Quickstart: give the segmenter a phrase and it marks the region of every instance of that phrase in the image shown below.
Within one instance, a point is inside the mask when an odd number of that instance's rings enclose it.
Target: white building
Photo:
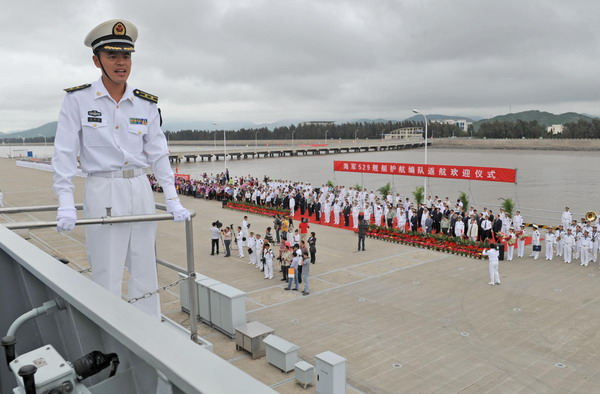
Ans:
[[[401,128],[393,130],[388,133],[384,134],[384,139],[388,140],[389,139],[423,139],[423,127],[404,127],[406,128]]]
[[[552,133],[554,135],[558,134],[562,134],[563,130],[563,125],[561,124],[558,124],[554,125],[547,127],[547,131],[548,133]]]
[[[448,124],[457,126],[461,131],[467,132],[468,130],[469,125],[472,125],[472,122],[468,121],[464,119],[445,119],[443,120],[434,120],[430,121],[433,122],[443,124]]]

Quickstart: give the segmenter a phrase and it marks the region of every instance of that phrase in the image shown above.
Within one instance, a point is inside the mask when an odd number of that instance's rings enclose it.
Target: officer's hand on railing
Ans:
[[[76,213],[76,209],[73,207],[60,207],[57,211],[57,231],[61,232],[64,231],[69,232],[73,230],[77,219]]]
[[[189,211],[182,206],[178,200],[167,200],[167,212],[172,213],[174,217],[174,221],[178,222],[188,220],[190,220],[190,215]]]

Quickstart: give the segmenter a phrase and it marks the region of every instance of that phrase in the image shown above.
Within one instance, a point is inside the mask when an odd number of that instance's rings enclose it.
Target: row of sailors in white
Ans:
[[[584,266],[588,266],[590,262],[597,262],[598,254],[600,247],[600,233],[596,224],[591,225],[587,224],[583,229],[580,225],[568,226],[566,232],[561,224],[556,230],[548,229],[544,239],[545,258],[549,261],[553,259],[555,251],[557,257],[563,257],[564,263],[571,263],[573,258],[580,259],[580,265]],[[532,246],[541,246],[541,235],[538,229],[534,227],[532,234]],[[540,251],[533,250],[530,256],[538,260]]]

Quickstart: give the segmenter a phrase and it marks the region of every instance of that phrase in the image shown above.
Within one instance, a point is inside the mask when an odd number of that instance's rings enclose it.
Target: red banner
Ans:
[[[430,177],[439,178],[471,180],[516,183],[516,169],[488,167],[441,165],[398,163],[366,162],[354,161],[334,161],[334,171],[353,172],[398,175]]]

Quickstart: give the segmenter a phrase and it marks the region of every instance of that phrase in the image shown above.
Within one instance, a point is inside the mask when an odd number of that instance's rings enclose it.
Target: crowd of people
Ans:
[[[291,215],[286,220],[278,219],[278,224],[273,227],[279,241],[279,233],[287,234],[293,217],[309,217],[311,222],[336,225],[350,228],[364,235],[364,228],[359,229],[359,223],[366,223],[395,228],[399,231],[421,231],[425,233],[439,233],[472,241],[506,243],[506,260],[513,260],[515,250],[518,258],[525,257],[525,240],[531,236],[532,252],[529,256],[538,260],[543,242],[546,260],[552,260],[555,256],[562,257],[566,263],[571,263],[573,259],[580,260],[581,265],[586,266],[591,262],[596,262],[600,244],[600,233],[598,229],[598,218],[592,221],[588,218],[574,219],[568,207],[563,212],[560,225],[548,230],[543,238],[536,224],[530,234],[526,231],[524,219],[519,209],[512,215],[501,208],[497,213],[485,207],[480,210],[472,206],[464,207],[460,199],[452,202],[448,197],[428,196],[422,204],[417,204],[408,197],[402,196],[398,193],[379,196],[374,192],[357,187],[323,185],[316,187],[306,182],[297,182],[282,180],[260,179],[251,176],[239,177],[230,177],[228,173],[213,175],[204,174],[200,179],[177,178],[176,185],[178,193],[198,198],[223,199],[289,210]],[[291,230],[289,243],[293,246],[300,235]],[[157,184],[151,179],[153,187],[158,188]]]
[[[281,280],[287,283],[286,290],[298,291],[299,285],[304,283],[303,295],[310,295],[309,282],[310,265],[316,263],[317,243],[316,233],[312,232],[308,235],[309,224],[307,220],[301,220],[296,229],[292,217],[276,214],[274,218],[272,227],[268,225],[262,235],[252,230],[247,216],[244,216],[240,225],[236,227],[234,225],[224,226],[219,221],[213,222],[210,229],[211,237],[211,255],[219,255],[219,245],[222,241],[225,251],[224,257],[231,257],[231,241],[233,241],[238,251],[238,258],[243,259],[248,258],[248,264],[252,265],[264,273],[264,279],[270,280],[274,278],[274,265],[278,266],[282,276]],[[293,282],[294,288],[290,289]]]

